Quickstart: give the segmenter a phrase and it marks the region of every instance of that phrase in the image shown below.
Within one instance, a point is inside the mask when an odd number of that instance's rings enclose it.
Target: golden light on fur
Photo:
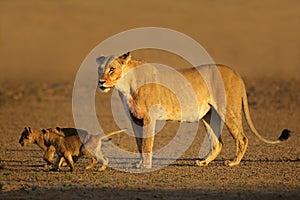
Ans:
[[[217,137],[210,124],[203,118],[213,109],[216,110],[218,114],[230,132],[236,143],[236,154],[232,161],[226,161],[225,164],[229,166],[234,166],[239,164],[244,155],[248,145],[248,140],[243,130],[242,121],[242,112],[244,112],[246,120],[251,130],[258,138],[267,143],[274,144],[278,143],[288,138],[287,131],[283,131],[282,135],[278,140],[272,141],[266,139],[261,136],[255,128],[250,116],[247,97],[244,82],[238,73],[234,72],[231,68],[223,65],[204,65],[178,71],[190,84],[196,96],[197,102],[197,106],[191,105],[184,105],[189,112],[186,116],[182,116],[183,111],[178,102],[175,95],[165,87],[162,87],[158,84],[146,84],[140,87],[135,87],[138,81],[146,78],[151,79],[151,76],[160,76],[159,72],[152,66],[146,63],[149,70],[136,76],[133,72],[129,75],[131,71],[135,70],[140,66],[146,64],[141,61],[131,60],[131,54],[128,52],[118,57],[112,56],[102,56],[97,59],[99,64],[98,72],[99,80],[98,86],[100,90],[106,92],[114,87],[120,92],[125,110],[128,110],[133,121],[138,120],[145,129],[134,129],[141,132],[135,132],[138,149],[141,154],[141,159],[137,166],[139,168],[152,168],[152,162],[155,122],[158,119],[163,120],[186,121],[190,122],[195,121],[202,120],[209,136],[214,143],[213,149],[204,161],[197,161],[198,166],[206,166],[217,157],[220,152],[223,145],[221,136]],[[211,95],[208,87],[204,79],[199,72],[211,68],[216,69],[219,73],[223,82],[218,84],[223,84],[225,92],[226,107],[224,112],[219,111],[220,106],[215,96]],[[165,114],[163,118],[159,117],[160,113],[150,115],[150,110],[155,105],[159,105],[164,108]],[[184,91],[189,87],[179,83],[172,83]],[[160,77],[169,77],[173,74],[166,74]],[[148,137],[141,138],[140,135]]]

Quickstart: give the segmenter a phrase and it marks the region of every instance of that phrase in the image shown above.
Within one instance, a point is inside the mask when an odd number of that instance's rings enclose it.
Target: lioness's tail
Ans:
[[[107,138],[111,136],[125,131],[126,130],[128,129],[122,129],[120,130],[111,132],[107,134],[106,134],[100,138],[101,140]]]
[[[255,135],[261,140],[267,143],[272,144],[276,144],[288,139],[290,135],[290,130],[286,129],[283,130],[280,136],[277,140],[273,141],[268,140],[262,137],[256,129],[253,123],[251,118],[249,109],[248,104],[247,96],[245,86],[244,87],[244,94],[242,98],[243,108],[246,119],[247,122],[250,128]]]

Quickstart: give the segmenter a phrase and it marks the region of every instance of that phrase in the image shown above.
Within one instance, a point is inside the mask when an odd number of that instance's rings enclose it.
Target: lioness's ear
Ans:
[[[47,130],[43,129],[42,130],[42,131],[44,134],[47,133]]]
[[[105,56],[101,56],[97,58],[96,61],[98,64],[102,64],[104,62],[105,58]]]
[[[120,61],[124,64],[127,64],[131,59],[131,54],[132,53],[128,52],[120,56],[119,57]]]

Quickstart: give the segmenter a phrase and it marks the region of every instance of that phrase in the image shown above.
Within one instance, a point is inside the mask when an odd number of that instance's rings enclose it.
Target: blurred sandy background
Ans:
[[[163,0],[142,1],[134,0],[119,1],[113,0],[106,1],[92,0],[85,1],[75,0],[55,0],[51,1],[41,0],[0,0],[0,82],[11,82],[15,83],[46,80],[56,82],[73,81],[82,61],[95,46],[105,39],[122,31],[134,28],[150,26],[174,29],[190,36],[200,43],[210,54],[216,62],[228,65],[240,72],[246,79],[263,78],[298,79],[300,66],[300,1],[294,0],[254,0],[250,1],[230,0],[225,1],[217,0],[189,0],[185,1]],[[159,53],[150,53],[135,54],[135,58],[159,61],[168,58],[168,63],[176,65],[176,59]]]

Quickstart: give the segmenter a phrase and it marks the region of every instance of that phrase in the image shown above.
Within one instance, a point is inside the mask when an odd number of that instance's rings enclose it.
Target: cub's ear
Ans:
[[[131,54],[132,53],[128,52],[120,56],[119,57],[119,58],[122,63],[123,64],[127,64],[131,59]]]
[[[47,130],[43,129],[42,130],[42,131],[44,134],[47,133]]]
[[[61,128],[59,127],[54,128],[58,131],[61,131]]]
[[[25,127],[25,131],[29,133],[31,133],[32,132],[30,127]]]
[[[104,62],[105,58],[105,56],[101,56],[97,58],[96,61],[98,64],[102,64]]]

